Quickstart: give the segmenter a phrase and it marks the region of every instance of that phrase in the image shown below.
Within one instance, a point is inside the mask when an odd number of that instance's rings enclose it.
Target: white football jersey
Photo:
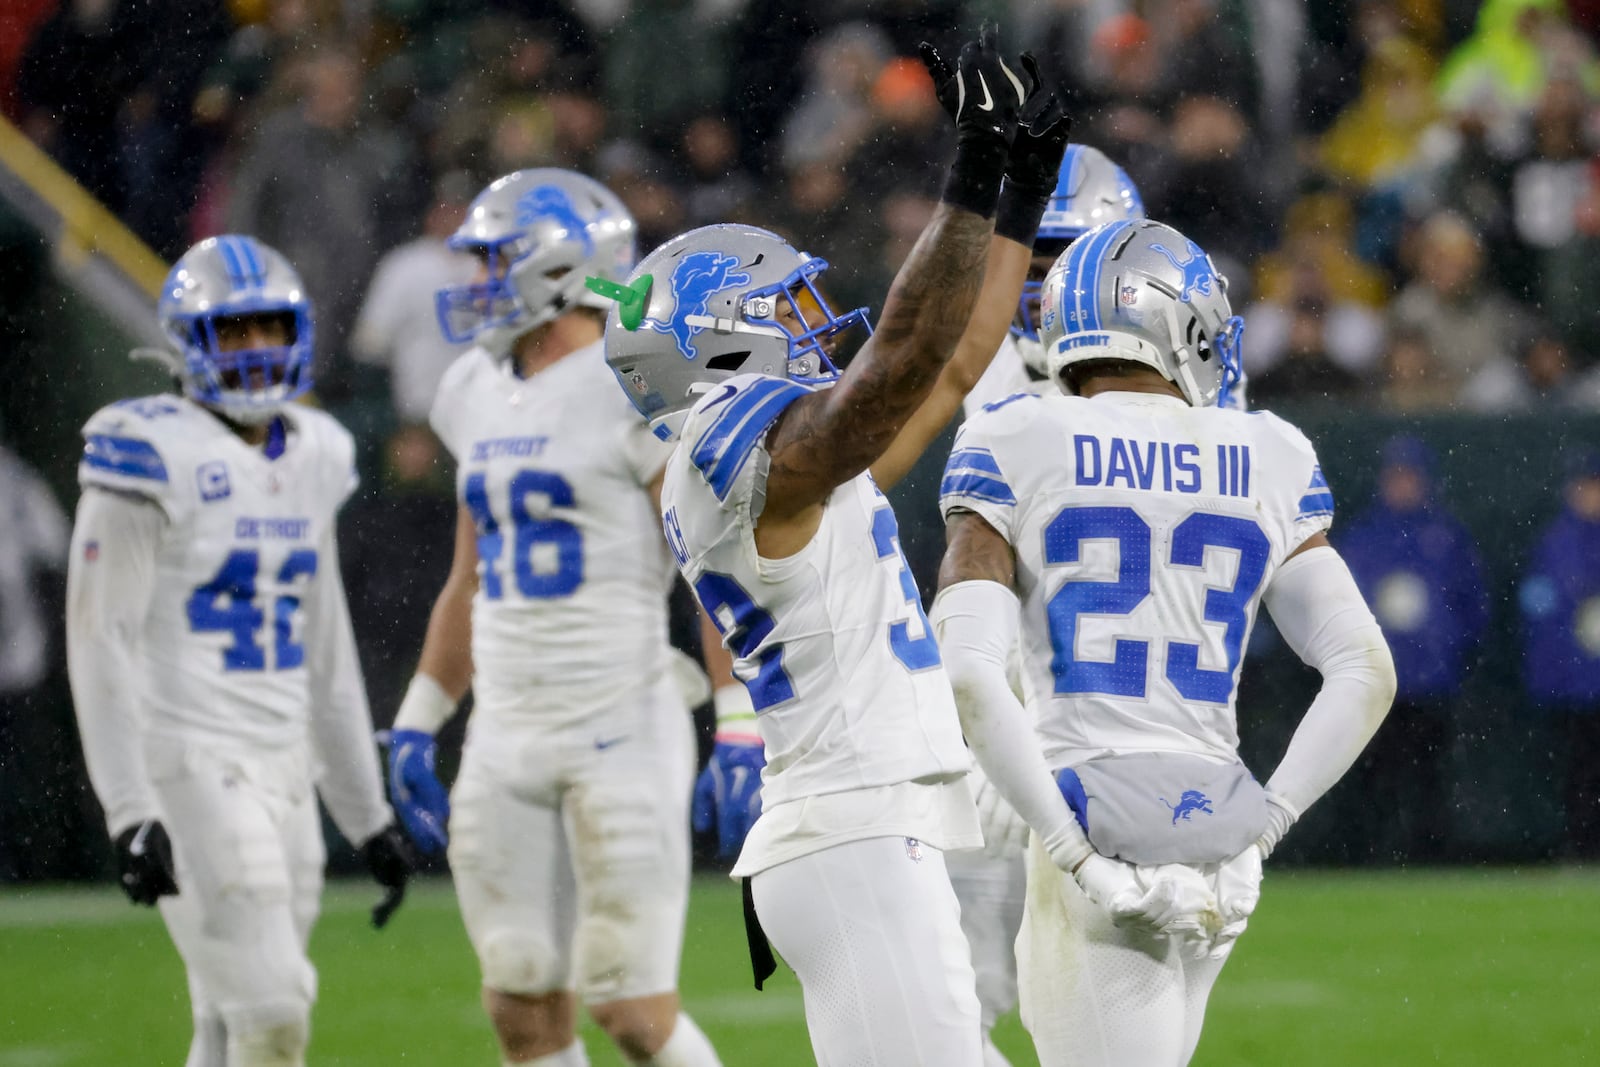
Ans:
[[[666,471],[662,503],[668,541],[680,567],[735,656],[734,672],[749,689],[768,760],[762,779],[764,808],[805,797],[964,774],[969,765],[948,680],[913,578],[901,553],[894,511],[866,472],[835,489],[826,502],[819,529],[809,544],[791,557],[773,560],[758,556],[753,530],[764,500],[768,456],[761,445],[768,427],[807,390],[783,379],[740,374],[719,384],[693,407]]]
[[[1239,668],[1263,592],[1291,551],[1332,523],[1333,499],[1308,439],[1271,413],[1190,407],[1180,398],[1114,391],[1088,399],[1064,395],[1024,396],[994,406],[966,424],[956,439],[941,487],[941,511],[964,509],[978,513],[1014,547],[1021,598],[1025,689],[1048,761],[1055,768],[1110,750],[1181,751],[1232,759],[1237,745],[1235,701]]]
[[[1041,393],[1057,391],[1050,382],[1031,378],[1017,346],[1015,338],[1008,334],[983,374],[963,399],[963,415],[968,419],[975,417],[985,407],[1019,393]]]
[[[152,730],[279,746],[304,740],[311,708],[305,642],[316,640],[317,625],[301,608],[316,582],[337,579],[337,560],[322,558],[332,541],[336,512],[357,485],[354,444],[348,432],[326,413],[294,404],[284,409],[280,425],[288,426],[276,458],[245,442],[215,415],[181,396],[159,395],[114,403],[98,411],[84,426],[85,450],[79,468],[80,484],[145,497],[163,508],[169,522],[155,561],[154,592],[142,637],[142,678],[137,680],[146,722]],[[92,554],[99,547],[90,541],[81,551]]]
[[[669,652],[666,603],[673,572],[648,489],[671,450],[655,437],[619,388],[597,341],[523,380],[481,348],[464,353],[446,372],[430,418],[433,427],[457,461],[457,495],[476,521],[479,585],[474,599],[472,641],[476,716],[536,712],[543,728],[579,720],[665,670]]]

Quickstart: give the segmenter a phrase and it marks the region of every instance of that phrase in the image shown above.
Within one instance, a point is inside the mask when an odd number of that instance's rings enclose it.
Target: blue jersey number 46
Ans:
[[[564,477],[552,472],[528,469],[517,472],[508,482],[511,536],[511,572],[517,592],[529,599],[566,597],[575,592],[584,579],[584,554],[580,530],[575,524],[558,518],[536,517],[528,508],[528,496],[544,495],[552,508],[573,508],[576,503],[572,486]],[[506,537],[490,504],[486,476],[481,472],[469,475],[464,484],[464,501],[476,524],[481,586],[485,598],[496,601],[504,595],[504,585],[498,562],[506,549]],[[541,571],[534,567],[534,551],[541,545],[547,545],[554,556],[554,568]]]

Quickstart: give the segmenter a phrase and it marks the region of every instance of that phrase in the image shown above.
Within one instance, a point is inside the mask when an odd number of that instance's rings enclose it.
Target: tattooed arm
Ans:
[[[758,529],[771,532],[780,527],[803,527],[802,545],[816,527],[822,502],[835,488],[867,469],[883,452],[927,396],[965,330],[984,277],[984,262],[992,231],[992,220],[943,202],[918,241],[893,284],[876,331],[833,388],[806,396],[789,407],[770,431],[766,447],[771,459],[765,502]]]
[[[975,308],[951,359],[944,366],[931,390],[883,452],[871,465],[872,476],[884,490],[899,482],[960,409],[962,402],[988,368],[1008,332],[1031,261],[1031,249],[1011,239],[997,235],[991,239],[982,286]]]

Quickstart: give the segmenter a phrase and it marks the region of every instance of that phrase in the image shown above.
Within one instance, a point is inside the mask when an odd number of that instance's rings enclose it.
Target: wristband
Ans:
[[[757,718],[749,692],[742,683],[736,682],[716,689],[712,698],[715,711],[717,740],[739,743],[762,743],[756,724]]]
[[[450,697],[432,676],[418,672],[411,681],[397,713],[394,725],[395,730],[413,730],[434,735],[456,710],[458,702]]]
[[[1042,216],[1051,195],[1051,191],[1024,190],[1008,179],[1003,186],[998,201],[994,231],[996,236],[1003,237],[1031,249],[1034,243]]]
[[[995,136],[958,141],[955,157],[945,182],[941,198],[943,202],[971,211],[985,218],[992,218],[996,211],[1009,150],[1005,141]]]
[[[1268,823],[1266,828],[1256,842],[1256,847],[1260,849],[1263,859],[1268,858],[1284,835],[1297,820],[1299,815],[1285,799],[1269,790],[1265,795],[1267,802]]]

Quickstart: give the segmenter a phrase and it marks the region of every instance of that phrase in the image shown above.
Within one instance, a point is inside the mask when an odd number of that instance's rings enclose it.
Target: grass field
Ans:
[[[1273,873],[1263,905],[1214,994],[1196,1065],[1539,1065],[1600,1064],[1600,877],[1593,869],[1359,874]],[[188,1041],[188,1011],[181,966],[155,913],[130,908],[113,889],[0,890],[0,1067],[181,1064]],[[394,1064],[495,1065],[494,1045],[477,1003],[475,965],[446,883],[430,883],[413,893],[387,932],[369,930],[364,916],[377,891],[350,882],[331,887],[311,951],[321,973],[311,1061],[319,1067],[375,1067]],[[705,878],[695,883],[683,973],[685,1002],[730,1066],[811,1064],[797,985],[786,969],[760,994],[750,986],[736,889],[723,879]],[[998,1041],[1019,1067],[1036,1062],[1015,1018],[1003,1022]],[[597,1031],[585,1031],[595,1066],[621,1064]]]

